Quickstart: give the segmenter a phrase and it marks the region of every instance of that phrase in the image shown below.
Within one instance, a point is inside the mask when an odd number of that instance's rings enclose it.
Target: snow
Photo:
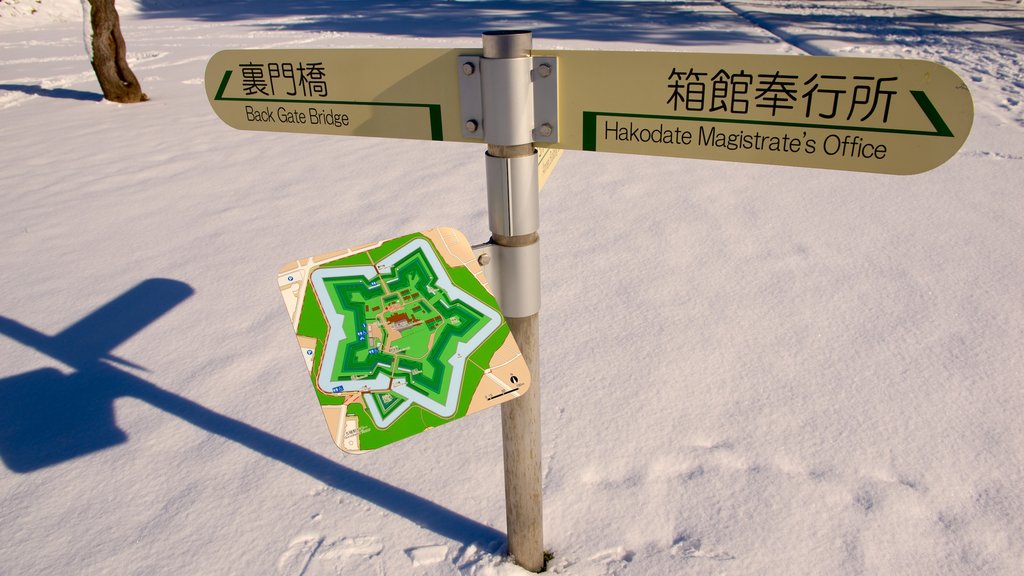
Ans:
[[[950,67],[969,83],[977,110],[972,133],[958,155],[930,173],[905,177],[578,152],[566,153],[542,193],[543,308],[542,313],[545,539],[555,574],[1019,574],[1024,568],[1024,356],[1024,161],[1023,8],[1001,0],[710,1],[565,3],[416,1],[405,3],[119,1],[131,63],[152,102],[125,106],[103,102],[83,49],[79,2],[43,0],[34,14],[9,0],[0,3],[0,266],[0,572],[7,574],[524,574],[505,557],[499,413],[490,410],[365,456],[345,457],[328,436],[276,287],[275,272],[286,261],[438,226],[459,227],[473,242],[487,239],[482,152],[479,145],[242,132],[223,126],[207,104],[201,77],[211,54],[227,48],[474,47],[485,28],[533,28],[536,47],[848,55],[930,59]]]

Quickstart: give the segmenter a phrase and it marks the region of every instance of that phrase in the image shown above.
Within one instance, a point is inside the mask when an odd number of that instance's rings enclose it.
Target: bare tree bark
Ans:
[[[92,31],[92,65],[105,98],[112,101],[122,103],[134,103],[148,100],[148,96],[142,92],[140,83],[129,67],[126,58],[126,45],[120,29],[119,18],[114,5],[115,0],[89,0]]]

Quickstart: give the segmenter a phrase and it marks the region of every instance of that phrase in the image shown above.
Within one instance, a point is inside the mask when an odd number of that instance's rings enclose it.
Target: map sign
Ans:
[[[387,241],[288,263],[279,271],[278,282],[333,442],[349,454],[369,451],[525,394],[531,381],[527,365],[509,330],[466,238],[454,228],[437,228]]]

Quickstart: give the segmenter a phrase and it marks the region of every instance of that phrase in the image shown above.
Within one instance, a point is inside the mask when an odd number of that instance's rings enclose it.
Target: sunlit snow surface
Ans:
[[[951,67],[967,82],[975,101],[974,131],[954,159],[927,174],[903,177],[578,152],[566,154],[542,193],[542,374],[531,393],[543,393],[545,530],[553,574],[1021,574],[1024,563],[1024,219],[1024,8],[999,0],[932,1],[414,2],[118,2],[132,67],[152,101],[127,107],[104,102],[83,49],[79,1],[42,0],[35,15],[18,2],[0,1],[0,488],[0,572],[7,574],[522,574],[505,556],[499,416],[492,410],[364,456],[344,456],[329,438],[277,290],[274,272],[289,260],[438,226],[454,226],[479,243],[488,238],[482,146],[235,131],[220,123],[207,104],[202,71],[213,52],[228,48],[478,47],[483,29],[532,28],[538,48],[692,51],[923,58]]]

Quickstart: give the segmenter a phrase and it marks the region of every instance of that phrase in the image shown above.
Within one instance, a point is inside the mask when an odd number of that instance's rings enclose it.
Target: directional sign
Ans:
[[[462,137],[457,60],[460,55],[479,54],[480,50],[417,49],[321,49],[317,50],[233,50],[218,52],[208,63],[205,82],[212,107],[221,119],[234,128],[247,130],[472,142],[481,140]],[[547,180],[561,156],[561,149],[541,149],[538,157],[540,186]]]
[[[537,142],[541,147],[759,163],[909,175],[933,168],[948,160],[964,143],[973,122],[973,105],[967,86],[955,73],[935,63],[911,60],[731,54],[580,51],[533,51],[534,56],[554,57],[557,62],[557,142]],[[459,56],[479,55],[479,50],[421,49],[321,49],[317,50],[236,50],[217,53],[206,67],[206,86],[213,109],[227,124],[241,129],[454,141],[480,141],[463,134],[464,122],[460,117]]]
[[[457,229],[439,228],[378,243],[288,263],[279,272],[279,285],[332,438],[341,449],[352,454],[374,449],[523,395],[530,385],[530,372],[466,239]]]
[[[909,60],[732,54],[558,51],[559,85],[559,142],[554,146],[572,149],[812,167],[895,174],[914,174],[945,163],[960,147],[969,133],[973,118],[973,103],[965,83],[951,70],[930,62]]]
[[[460,134],[458,78],[456,72],[456,59],[463,51],[436,49],[334,49],[300,50],[230,50],[216,53],[207,65],[205,80],[208,96],[215,111],[226,123],[238,129],[433,140],[464,141]]]

